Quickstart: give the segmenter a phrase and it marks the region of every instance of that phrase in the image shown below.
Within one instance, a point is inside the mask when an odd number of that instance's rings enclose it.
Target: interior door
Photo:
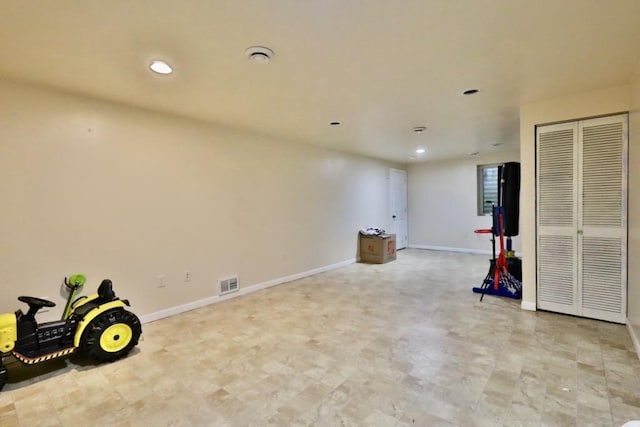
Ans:
[[[396,234],[396,249],[404,249],[408,243],[407,201],[407,175],[405,170],[390,169],[390,194],[392,225],[391,233]]]
[[[627,132],[627,114],[587,120],[579,122],[579,142],[578,241],[578,286],[580,290],[579,300],[582,316],[621,323],[626,322],[627,258],[626,252],[627,242],[626,204],[627,174],[626,170]]]
[[[578,315],[577,246],[577,164],[578,156],[577,152],[578,126],[577,122],[538,127],[536,136],[537,152],[537,298],[537,304],[540,309],[575,315]]]
[[[628,116],[619,115],[539,127],[537,131],[537,306],[542,309],[621,323],[626,322],[627,288],[627,184]]]

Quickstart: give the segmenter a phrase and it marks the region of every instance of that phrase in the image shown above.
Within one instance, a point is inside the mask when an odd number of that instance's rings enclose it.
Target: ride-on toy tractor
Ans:
[[[39,298],[22,296],[17,299],[30,307],[25,315],[21,309],[12,314],[0,314],[0,390],[4,386],[8,378],[8,372],[3,362],[5,357],[12,355],[25,365],[32,365],[68,355],[80,350],[97,362],[112,362],[126,356],[137,343],[141,334],[141,325],[137,316],[124,308],[130,306],[129,301],[117,298],[112,288],[112,281],[104,279],[94,294],[73,299],[86,282],[85,275],[75,274],[64,282],[70,293],[61,320],[38,324],[35,318],[36,313],[43,307],[55,307],[54,302]]]

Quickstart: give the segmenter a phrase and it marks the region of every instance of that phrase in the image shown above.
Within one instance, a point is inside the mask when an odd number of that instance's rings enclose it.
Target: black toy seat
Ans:
[[[78,317],[82,319],[89,312],[100,305],[116,300],[117,298],[112,288],[112,280],[106,279],[102,281],[97,290],[98,298],[93,301],[88,302],[77,308],[74,312]]]
[[[108,302],[116,299],[115,293],[112,288],[112,281],[108,279],[104,279],[100,284],[97,291],[99,298],[102,302]]]

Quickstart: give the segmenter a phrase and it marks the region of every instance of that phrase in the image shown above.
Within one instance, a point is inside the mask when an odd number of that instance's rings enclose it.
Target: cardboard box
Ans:
[[[360,262],[382,264],[396,259],[396,238],[395,234],[371,235],[364,235],[360,234]]]

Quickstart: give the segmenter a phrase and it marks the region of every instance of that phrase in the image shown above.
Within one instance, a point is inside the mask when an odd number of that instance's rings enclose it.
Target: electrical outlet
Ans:
[[[184,281],[185,283],[189,283],[191,280],[191,274],[190,270],[185,270],[184,277]]]
[[[157,286],[158,288],[162,288],[166,287],[166,280],[165,275],[157,275]]]

